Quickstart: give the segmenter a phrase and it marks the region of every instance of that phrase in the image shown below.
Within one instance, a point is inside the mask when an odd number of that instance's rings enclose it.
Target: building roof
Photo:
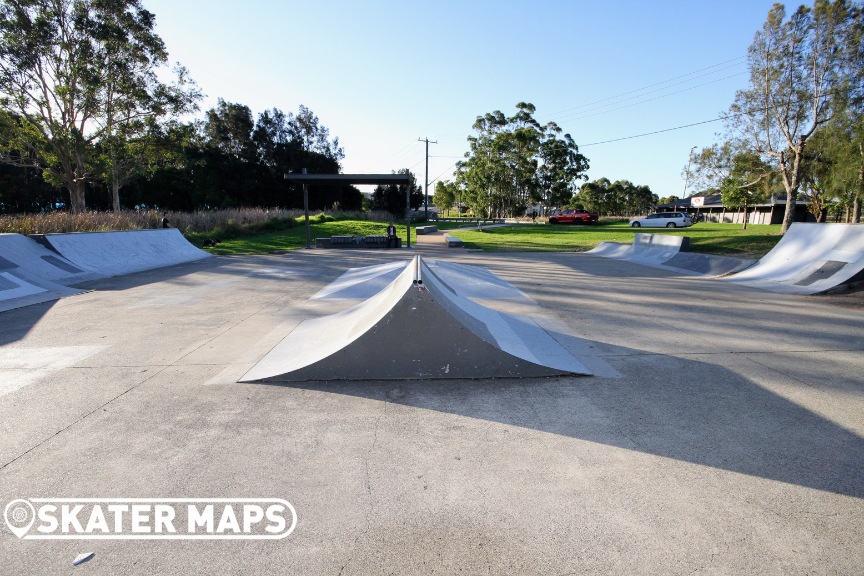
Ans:
[[[711,194],[703,196],[694,195],[681,199],[675,201],[657,205],[656,209],[665,208],[681,209],[694,208],[723,208],[722,199],[721,194]],[[765,202],[754,204],[750,207],[781,205],[786,205],[786,193],[779,193],[773,195]],[[809,198],[806,194],[799,194],[795,204],[800,205],[805,205],[809,202]],[[694,198],[704,198],[702,206],[694,206],[691,201]]]

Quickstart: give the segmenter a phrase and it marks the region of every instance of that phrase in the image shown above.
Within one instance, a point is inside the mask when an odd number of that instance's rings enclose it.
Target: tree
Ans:
[[[766,172],[766,165],[759,155],[751,152],[743,152],[733,156],[731,170],[721,185],[721,196],[724,207],[735,210],[743,208],[743,229],[746,229],[748,217],[748,207],[765,200],[771,195],[771,187],[772,179],[763,177]]]
[[[292,140],[300,144],[301,148],[307,152],[314,152],[338,163],[344,158],[344,150],[340,147],[338,138],[329,141],[329,130],[319,123],[319,119],[307,108],[301,104],[297,115],[289,114],[287,121],[288,132]]]
[[[585,173],[589,168],[588,158],[578,152],[578,147],[570,134],[564,134],[563,138],[558,138],[557,134],[562,132],[555,123],[550,123],[545,126],[543,139],[540,144],[539,153],[540,162],[537,172],[537,178],[541,194],[538,200],[542,201],[545,206],[555,206],[567,204],[572,200],[577,191],[576,184],[579,180],[588,179]]]
[[[229,157],[242,162],[254,162],[257,155],[257,148],[252,136],[255,125],[252,113],[248,106],[240,104],[227,102],[219,97],[216,108],[206,111],[206,119],[202,127],[202,133],[208,145]]]
[[[748,149],[755,153],[780,177],[786,192],[786,208],[782,229],[784,234],[793,220],[798,193],[801,185],[804,156],[808,140],[820,126],[829,121],[836,108],[836,96],[854,85],[860,86],[862,71],[849,64],[853,52],[860,49],[860,44],[849,44],[855,41],[857,7],[844,0],[816,0],[813,9],[801,5],[787,20],[784,6],[778,3],[773,6],[765,23],[748,50],[750,77],[748,88],[739,92],[725,119],[736,149]],[[735,188],[749,183],[735,183]]]
[[[578,147],[568,133],[559,138],[561,130],[553,121],[543,126],[534,119],[535,108],[531,103],[519,102],[515,115],[508,117],[498,110],[477,117],[473,127],[477,134],[468,138],[470,148],[465,160],[457,164],[457,181],[462,191],[462,201],[470,206],[476,214],[511,216],[523,212],[530,203],[543,201],[547,204],[570,201],[577,182],[588,167],[588,160],[578,152]]]
[[[406,187],[402,184],[390,184],[386,185],[377,185],[373,192],[373,209],[385,211],[398,218],[405,215],[406,211]],[[409,208],[416,209],[423,203],[423,191],[421,187],[416,184],[416,177],[407,169],[401,169],[394,173],[403,174],[408,174],[410,178]]]
[[[164,62],[166,57],[161,39],[153,32],[154,18],[137,0],[7,0],[0,5],[0,128],[3,132],[2,161],[18,165],[40,167],[47,182],[68,189],[73,212],[86,209],[85,193],[87,183],[108,176],[116,183],[131,164],[118,162],[120,156],[138,155],[136,148],[123,149],[128,137],[149,130],[139,120],[169,113],[161,96],[171,92],[156,80],[154,70]]]
[[[167,63],[167,53],[161,39],[153,33],[154,19],[152,14],[146,11],[130,12],[123,5],[111,0],[93,0],[97,17],[97,25],[93,32],[100,45],[101,69],[106,72],[105,81],[98,92],[102,106],[94,121],[101,131],[98,147],[101,154],[102,178],[110,187],[115,213],[120,211],[119,189],[135,176],[152,174],[166,149],[159,147],[172,132],[161,125],[181,115],[197,110],[197,102],[202,97],[196,85],[190,79],[186,70],[178,65],[175,69],[176,81],[171,85],[158,81],[156,70]]]
[[[456,201],[457,186],[447,181],[438,181],[436,184],[434,194],[432,200],[435,206],[442,210],[448,210],[453,206]]]
[[[658,204],[658,197],[650,191],[650,187],[643,185],[638,186],[627,180],[620,180],[613,183],[605,177],[582,185],[576,197],[576,201],[580,203],[587,209],[602,215],[631,215],[647,212],[652,205]]]
[[[856,223],[860,222],[861,201],[864,196],[864,106],[852,99],[836,114],[829,123],[819,129],[813,136],[813,145],[808,153],[804,179],[814,198],[821,200],[824,208],[828,200],[836,200],[838,205],[846,212],[846,221]]]

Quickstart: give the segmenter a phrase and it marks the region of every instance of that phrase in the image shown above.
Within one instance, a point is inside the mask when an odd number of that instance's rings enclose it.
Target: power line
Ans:
[[[382,166],[386,163],[396,163],[396,159],[401,157],[411,147],[416,145],[416,142],[412,141],[410,143],[388,156],[383,160],[375,164],[377,164]]]
[[[691,127],[715,122],[728,120],[742,116],[764,113],[769,110],[772,106],[762,106],[751,110],[747,110],[732,114],[727,114],[715,119],[702,121],[650,132],[624,137],[586,144],[580,144],[579,147],[583,147],[604,144],[626,140],[668,132]],[[856,86],[832,90],[824,93],[824,96],[857,90]],[[787,105],[798,105],[811,100],[810,98],[803,98],[803,99],[787,103]]]
[[[734,62],[736,63],[716,71],[728,69],[740,64],[741,60],[746,59],[746,56],[740,56],[735,58],[681,75],[670,78],[666,80],[631,90],[615,95],[597,100],[542,116],[547,117],[556,115],[618,99],[622,97],[656,87],[665,85],[676,80],[708,70]],[[674,86],[686,82],[679,82],[671,85]],[[710,74],[695,77],[700,78]],[[663,89],[663,88],[653,91],[655,92]]]
[[[727,76],[694,86],[648,99],[617,107],[604,110],[601,107],[585,111],[586,113],[595,110],[601,110],[593,114],[579,115],[582,113],[576,113],[573,115],[566,115],[561,118],[573,120],[580,120],[593,117],[650,102],[685,92],[702,87],[718,82],[746,74],[748,72],[741,72],[739,73]]]
[[[439,179],[445,174],[447,173],[459,163],[457,162],[456,162],[452,164],[451,165],[428,183],[433,183]]]

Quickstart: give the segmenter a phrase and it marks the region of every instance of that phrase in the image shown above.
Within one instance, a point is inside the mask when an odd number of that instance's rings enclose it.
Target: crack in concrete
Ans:
[[[146,378],[137,384],[129,388],[83,415],[73,422],[55,432],[49,436],[5,463],[0,468],[0,472],[16,461],[44,445],[64,432],[70,429],[90,416],[106,407],[147,382],[165,370],[168,366],[164,366],[152,373]]]

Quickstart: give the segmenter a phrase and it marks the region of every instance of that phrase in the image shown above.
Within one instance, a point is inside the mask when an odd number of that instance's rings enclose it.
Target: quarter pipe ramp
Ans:
[[[808,295],[827,291],[849,281],[864,270],[864,224],[852,224],[793,223],[778,244],[752,267],[727,277],[722,280],[775,292]]]

